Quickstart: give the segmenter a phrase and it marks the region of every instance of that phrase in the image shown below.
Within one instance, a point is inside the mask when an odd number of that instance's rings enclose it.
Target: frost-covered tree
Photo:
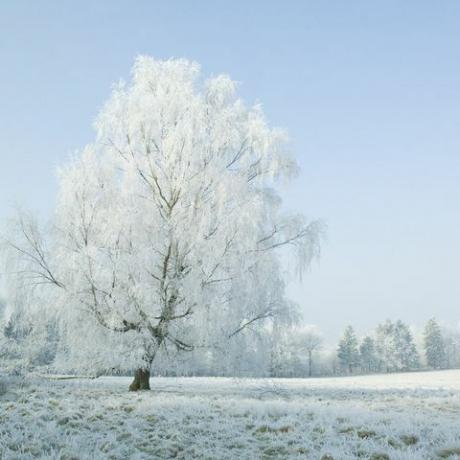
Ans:
[[[52,227],[45,237],[33,220],[20,218],[16,234],[21,238],[9,243],[22,257],[21,272],[40,285],[41,305],[53,306],[59,319],[63,353],[56,361],[73,369],[107,369],[136,370],[131,390],[148,389],[152,363],[168,346],[185,351],[200,347],[215,346],[228,347],[222,341],[236,340],[238,334],[264,324],[268,320],[289,315],[293,307],[286,299],[277,249],[292,248],[300,274],[318,251],[319,223],[306,223],[302,216],[284,214],[276,188],[278,181],[290,179],[296,171],[295,161],[285,151],[285,133],[268,125],[259,106],[249,108],[235,95],[236,84],[224,75],[202,81],[198,64],[184,60],[158,61],[148,57],[139,57],[135,64],[131,83],[117,85],[96,121],[97,139],[60,170],[58,203]]]
[[[425,325],[423,336],[423,345],[428,366],[438,370],[446,366],[446,350],[444,341],[440,326],[434,318],[431,318]]]
[[[303,377],[306,375],[312,375],[314,361],[323,341],[322,336],[319,330],[316,326],[310,325],[298,326],[300,325],[279,325],[269,330],[270,364],[269,371],[269,375],[273,377]]]
[[[379,325],[376,330],[375,337],[376,349],[379,361],[379,365],[380,369],[388,372],[415,369],[419,366],[419,356],[412,335],[408,326],[399,320],[395,323],[389,320]]]
[[[342,338],[339,343],[337,352],[337,356],[342,367],[342,368],[346,369],[348,373],[352,373],[354,368],[359,364],[359,360],[358,341],[353,327],[350,324],[345,330]]]
[[[359,347],[360,363],[363,371],[368,372],[372,372],[377,370],[377,359],[375,345],[374,341],[371,336],[366,336],[362,341]]]
[[[446,356],[446,366],[449,368],[460,368],[460,331],[458,327],[454,328],[443,328],[442,332],[444,339],[445,348]]]
[[[378,325],[375,332],[375,345],[379,363],[379,370],[382,371],[389,372],[396,367],[395,358],[395,346],[393,330],[394,332],[394,325],[390,320],[386,320],[385,322]]]
[[[395,323],[393,332],[395,345],[394,349],[395,353],[395,360],[398,370],[409,370],[419,368],[420,362],[418,352],[411,332],[408,326],[400,320]]]
[[[312,325],[309,325],[299,328],[296,339],[296,345],[301,353],[305,353],[307,355],[308,375],[310,377],[312,376],[314,361],[315,354],[319,351],[322,345],[323,341],[322,335],[317,327]]]
[[[297,361],[294,356],[295,349],[292,345],[292,337],[289,332],[289,328],[282,327],[278,324],[275,324],[269,331],[269,351],[270,355],[269,360],[269,371],[268,373],[270,377],[290,377],[294,376],[293,367],[293,361]]]
[[[36,301],[33,290],[28,289],[22,284],[21,279],[16,279],[17,283],[6,290],[9,294],[9,305],[5,307],[4,315],[0,320],[0,368],[18,374],[36,367],[47,367],[54,359],[57,345],[55,324],[51,319],[36,315],[28,309],[28,305]]]

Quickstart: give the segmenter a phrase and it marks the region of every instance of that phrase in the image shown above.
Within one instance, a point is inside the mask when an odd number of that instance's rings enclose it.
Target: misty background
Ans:
[[[388,317],[420,326],[432,315],[452,325],[460,320],[460,284],[458,280],[460,253],[460,139],[458,126],[460,111],[460,3],[417,1],[356,2],[281,1],[220,1],[128,2],[124,1],[36,2],[19,0],[0,4],[0,221],[11,215],[17,202],[47,218],[52,211],[56,192],[55,168],[94,137],[92,122],[116,80],[127,77],[136,54],[148,54],[157,58],[184,57],[200,62],[205,74],[227,73],[241,83],[239,91],[248,104],[261,101],[271,124],[285,128],[291,136],[290,146],[302,168],[299,178],[285,191],[286,207],[325,221],[329,229],[320,260],[301,283],[293,280],[290,287],[291,297],[300,304],[306,322],[317,324],[329,340],[338,337],[348,322],[362,333]]]

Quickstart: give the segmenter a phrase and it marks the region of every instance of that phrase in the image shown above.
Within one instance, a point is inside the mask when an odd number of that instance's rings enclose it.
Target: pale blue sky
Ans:
[[[349,321],[362,331],[389,317],[419,324],[434,315],[452,324],[460,321],[460,129],[460,2],[454,1],[190,1],[1,1],[0,13],[0,220],[11,214],[11,206],[18,202],[45,215],[51,212],[56,189],[54,170],[73,151],[93,140],[92,121],[110,91],[110,85],[121,77],[127,78],[136,54],[149,54],[159,58],[186,57],[201,62],[205,73],[226,73],[241,82],[240,93],[249,102],[261,101],[271,122],[288,130],[303,173],[285,194],[288,207],[325,220],[330,228],[320,263],[314,266],[302,285],[294,284],[290,291],[303,308],[306,322],[317,323],[327,335],[336,336]]]

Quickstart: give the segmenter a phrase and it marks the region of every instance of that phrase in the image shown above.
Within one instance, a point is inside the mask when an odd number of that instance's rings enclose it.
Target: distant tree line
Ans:
[[[289,324],[275,324],[263,330],[250,328],[228,342],[226,347],[215,346],[199,347],[188,353],[181,353],[173,348],[167,349],[159,356],[156,371],[158,375],[267,377],[304,377],[399,372],[419,370],[460,368],[460,329],[450,329],[443,327],[433,318],[426,323],[422,331],[414,333],[409,326],[400,320],[394,321],[387,320],[362,337],[358,337],[352,325],[347,326],[336,347],[326,346],[323,334],[316,326],[293,326]],[[36,369],[47,372],[76,372],[72,362],[67,361],[66,352],[59,347],[58,329],[48,324],[46,329],[37,328],[20,311],[0,322],[0,371],[28,371]],[[93,362],[87,374],[96,375],[117,373],[117,369],[105,367],[103,362]]]
[[[366,336],[359,342],[352,326],[347,327],[338,345],[337,354],[339,366],[339,372],[348,374],[357,373],[383,373],[416,370],[421,369],[446,369],[460,366],[460,333],[442,329],[436,320],[432,317],[426,324],[417,344],[413,334],[408,325],[399,320],[395,322],[388,320],[378,325],[374,332]]]
[[[414,333],[409,326],[400,320],[395,321],[387,320],[379,325],[372,331],[359,338],[351,324],[346,327],[336,347],[324,347],[321,332],[315,327],[292,328],[275,340],[271,360],[270,375],[281,377],[295,377],[381,373],[400,372],[420,370],[460,368],[460,329],[442,328],[433,317],[425,325],[422,331]]]

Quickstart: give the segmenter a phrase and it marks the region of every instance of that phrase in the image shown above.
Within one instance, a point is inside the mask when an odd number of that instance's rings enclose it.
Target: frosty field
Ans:
[[[221,378],[153,378],[151,392],[128,393],[127,389],[130,379],[123,377],[108,377],[91,380],[52,380],[36,377],[20,381],[8,379],[6,391],[0,397],[0,458],[5,459],[48,458],[53,459],[286,459],[296,458],[317,459],[417,459],[460,458],[460,370],[435,372],[315,379],[246,379],[240,380]]]

